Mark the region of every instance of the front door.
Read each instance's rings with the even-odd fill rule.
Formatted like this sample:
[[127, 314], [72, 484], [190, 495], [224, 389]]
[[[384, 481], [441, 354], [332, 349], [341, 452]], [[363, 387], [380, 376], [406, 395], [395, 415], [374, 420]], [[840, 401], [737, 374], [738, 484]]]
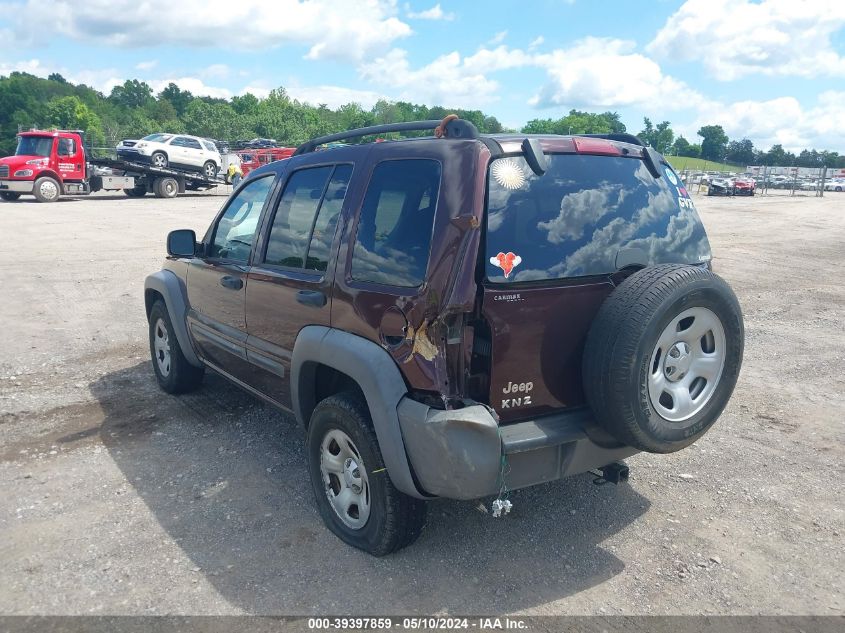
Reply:
[[58, 169], [63, 181], [83, 181], [85, 174], [85, 159], [83, 150], [79, 145], [76, 139], [68, 137], [59, 137], [56, 148]]
[[298, 332], [306, 325], [330, 325], [331, 294], [336, 248], [336, 230], [352, 169], [350, 164], [307, 167], [293, 172], [288, 179], [273, 218], [271, 227], [248, 275], [246, 306], [248, 329], [247, 354], [254, 367], [253, 386], [286, 408], [291, 408], [289, 377], [291, 356]]
[[247, 334], [244, 308], [249, 264], [261, 215], [276, 175], [272, 174], [251, 182], [230, 198], [206, 237], [203, 256], [192, 259], [187, 275], [187, 286], [190, 308], [188, 322], [193, 337], [204, 360], [236, 378], [243, 379], [248, 372], [245, 347]]

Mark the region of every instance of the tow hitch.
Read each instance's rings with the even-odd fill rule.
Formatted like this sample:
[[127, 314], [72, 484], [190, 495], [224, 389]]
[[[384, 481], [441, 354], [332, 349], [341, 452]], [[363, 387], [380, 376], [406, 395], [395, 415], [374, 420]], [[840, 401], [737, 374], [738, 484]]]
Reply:
[[629, 479], [629, 467], [623, 462], [614, 462], [595, 470], [589, 472], [597, 476], [592, 482], [597, 485], [603, 485], [607, 483], [619, 484], [625, 482]]

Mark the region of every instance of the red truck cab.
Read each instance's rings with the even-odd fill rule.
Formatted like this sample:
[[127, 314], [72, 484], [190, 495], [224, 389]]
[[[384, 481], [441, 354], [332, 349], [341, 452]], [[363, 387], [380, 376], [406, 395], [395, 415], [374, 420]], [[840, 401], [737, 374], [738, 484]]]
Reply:
[[296, 148], [288, 147], [278, 147], [276, 148], [265, 148], [247, 149], [236, 152], [241, 161], [241, 170], [244, 177], [250, 172], [272, 162], [288, 158], [292, 156]]
[[12, 202], [24, 194], [34, 195], [39, 202], [53, 202], [64, 194], [87, 192], [86, 175], [86, 160], [81, 133], [77, 131], [54, 130], [48, 131], [32, 130], [19, 133], [17, 149], [14, 155], [0, 158], [0, 198]]

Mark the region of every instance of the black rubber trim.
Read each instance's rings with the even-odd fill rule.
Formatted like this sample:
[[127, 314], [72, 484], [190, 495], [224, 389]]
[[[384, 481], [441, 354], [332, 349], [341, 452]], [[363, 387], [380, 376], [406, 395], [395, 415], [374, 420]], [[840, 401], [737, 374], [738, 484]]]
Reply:
[[500, 435], [502, 440], [504, 453], [510, 454], [528, 451], [578, 441], [586, 438], [585, 426], [594, 423], [591, 411], [587, 408], [579, 408], [571, 411], [567, 411], [533, 420], [500, 426]]

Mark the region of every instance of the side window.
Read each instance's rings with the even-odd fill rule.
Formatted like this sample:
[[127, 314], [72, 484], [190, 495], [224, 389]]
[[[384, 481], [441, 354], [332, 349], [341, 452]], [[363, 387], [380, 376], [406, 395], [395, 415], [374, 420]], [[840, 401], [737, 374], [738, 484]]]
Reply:
[[209, 141], [202, 141], [202, 145], [204, 146], [207, 151], [216, 152], [217, 150], [215, 145]]
[[186, 146], [185, 141], [186, 139], [183, 137], [175, 137], [169, 143], [171, 146], [184, 147]]
[[199, 142], [195, 139], [185, 138], [184, 141], [184, 146], [192, 149], [201, 150], [202, 148]]
[[335, 168], [318, 212], [306, 258], [305, 268], [309, 270], [326, 271], [336, 227], [352, 172], [352, 165], [340, 165]]
[[248, 262], [254, 242], [260, 214], [274, 179], [272, 175], [250, 181], [230, 201], [215, 230], [209, 253], [209, 257], [226, 259], [244, 263]]
[[60, 138], [57, 151], [58, 156], [72, 156], [76, 154], [75, 146], [75, 142], [73, 139], [65, 138]]
[[374, 171], [362, 206], [352, 258], [351, 273], [353, 279], [403, 287], [417, 287], [423, 282], [427, 267], [432, 234], [434, 214], [438, 197], [441, 173], [440, 163], [432, 160], [413, 159], [389, 161], [379, 164]]
[[298, 170], [290, 176], [276, 211], [268, 240], [268, 244], [264, 260], [266, 264], [281, 266], [302, 268], [315, 215], [333, 169], [331, 166]]

